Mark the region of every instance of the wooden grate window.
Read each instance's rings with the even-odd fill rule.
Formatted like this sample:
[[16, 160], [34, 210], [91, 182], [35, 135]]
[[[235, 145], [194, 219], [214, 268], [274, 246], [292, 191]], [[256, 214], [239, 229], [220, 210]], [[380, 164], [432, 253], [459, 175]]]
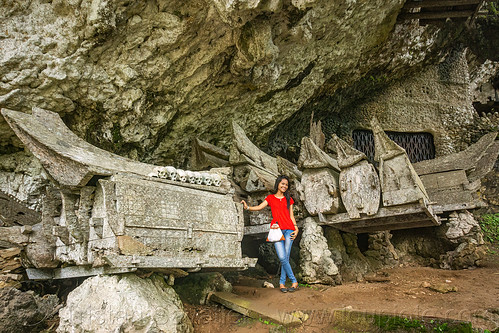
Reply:
[[[409, 158], [412, 163], [435, 158], [435, 148], [432, 134], [423, 132], [417, 133], [385, 132], [389, 138], [405, 149]], [[374, 137], [371, 130], [356, 130], [352, 133], [354, 144], [354, 148], [366, 154], [366, 155], [370, 161], [374, 161]]]

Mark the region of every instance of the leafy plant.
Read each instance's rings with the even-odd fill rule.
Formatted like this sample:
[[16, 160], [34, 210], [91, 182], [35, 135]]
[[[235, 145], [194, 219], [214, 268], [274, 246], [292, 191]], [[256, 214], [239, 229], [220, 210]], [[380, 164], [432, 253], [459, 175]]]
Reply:
[[303, 283], [299, 283], [299, 287], [306, 287], [314, 290], [318, 290], [318, 288], [309, 284]]
[[480, 220], [480, 225], [484, 234], [485, 239], [489, 242], [493, 244], [499, 244], [499, 213], [494, 214], [483, 214]]

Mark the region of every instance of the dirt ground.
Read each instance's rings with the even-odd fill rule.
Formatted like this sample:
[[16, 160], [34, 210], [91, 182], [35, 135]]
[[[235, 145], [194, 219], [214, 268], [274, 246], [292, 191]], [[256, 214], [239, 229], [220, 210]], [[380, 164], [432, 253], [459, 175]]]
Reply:
[[[377, 275], [384, 276], [390, 281], [382, 282], [367, 282], [349, 283], [339, 286], [303, 285], [294, 293], [282, 293], [277, 289], [259, 288], [235, 285], [233, 292], [249, 299], [262, 308], [268, 307], [290, 312], [299, 310], [309, 314], [309, 318], [300, 326], [285, 330], [274, 324], [255, 319], [250, 319], [218, 305], [204, 306], [185, 305], [196, 332], [249, 332], [253, 333], [282, 331], [295, 332], [335, 332], [332, 321], [332, 310], [344, 308], [360, 311], [366, 311], [378, 314], [387, 313], [404, 316], [408, 315], [438, 317], [472, 322], [474, 328], [493, 330], [499, 328], [499, 254], [496, 248], [485, 260], [483, 267], [456, 271], [436, 269], [425, 267], [400, 267], [384, 270]], [[453, 290], [445, 293], [432, 290], [433, 285]]]

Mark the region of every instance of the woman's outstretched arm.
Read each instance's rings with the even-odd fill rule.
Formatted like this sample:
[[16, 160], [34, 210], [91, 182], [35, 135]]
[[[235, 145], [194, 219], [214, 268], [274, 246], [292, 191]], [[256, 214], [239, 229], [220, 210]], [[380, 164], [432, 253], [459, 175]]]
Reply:
[[241, 204], [242, 203], [245, 210], [254, 211], [258, 211], [268, 206], [268, 202], [265, 200], [260, 204], [257, 206], [248, 206], [248, 204], [244, 201], [246, 200], [241, 200]]

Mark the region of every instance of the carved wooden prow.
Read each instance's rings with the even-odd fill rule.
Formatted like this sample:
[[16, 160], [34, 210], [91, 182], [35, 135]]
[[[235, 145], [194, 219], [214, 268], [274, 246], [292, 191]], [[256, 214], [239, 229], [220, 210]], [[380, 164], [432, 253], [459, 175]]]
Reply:
[[322, 130], [321, 120], [317, 121], [319, 122], [314, 122], [313, 117], [314, 119], [314, 113], [312, 112], [310, 124], [310, 134], [309, 136], [312, 141], [322, 150], [324, 150], [325, 146], [325, 136]]
[[341, 171], [339, 177], [339, 182], [341, 197], [344, 205], [350, 218], [360, 218], [361, 214], [365, 214], [369, 216], [377, 214], [380, 203], [380, 195], [381, 195], [379, 178], [373, 165], [368, 162], [365, 154], [355, 149], [345, 142], [333, 134], [332, 139], [336, 146], [338, 161]]
[[385, 207], [417, 202], [421, 201], [428, 203], [429, 199], [423, 184], [413, 167], [404, 149], [391, 140], [382, 129], [377, 119], [374, 117], [371, 123], [374, 136], [375, 146], [375, 159], [379, 164], [379, 173], [383, 202]]
[[232, 138], [233, 142], [230, 151], [229, 163], [234, 167], [234, 180], [246, 191], [250, 193], [266, 191], [273, 189], [275, 180], [279, 173], [276, 159], [263, 152], [249, 140], [244, 131], [235, 121], [232, 124], [233, 134]]
[[138, 162], [106, 151], [89, 144], [74, 134], [64, 123], [57, 113], [38, 108], [33, 108], [32, 115], [7, 109], [0, 110], [9, 125], [26, 146], [40, 161], [52, 178], [59, 184], [63, 186], [83, 186], [94, 176], [108, 176], [121, 172], [146, 176], [151, 173], [155, 172], [153, 165]]
[[266, 170], [271, 173], [276, 174], [278, 173], [277, 163], [275, 158], [263, 152], [255, 145], [251, 142], [242, 128], [234, 121], [232, 122], [233, 136], [233, 144], [231, 148], [229, 161], [233, 165], [244, 163], [249, 163]]
[[192, 141], [192, 146], [191, 157], [189, 162], [191, 170], [204, 170], [212, 168], [226, 167], [229, 163], [229, 152], [223, 149], [209, 143], [203, 141], [197, 138]]
[[313, 142], [311, 138], [307, 137], [303, 137], [301, 143], [301, 147], [300, 154], [298, 162], [298, 167], [301, 169], [311, 169], [326, 168], [330, 168], [337, 172], [341, 171], [338, 164], [338, 161], [333, 158], [321, 149]]

